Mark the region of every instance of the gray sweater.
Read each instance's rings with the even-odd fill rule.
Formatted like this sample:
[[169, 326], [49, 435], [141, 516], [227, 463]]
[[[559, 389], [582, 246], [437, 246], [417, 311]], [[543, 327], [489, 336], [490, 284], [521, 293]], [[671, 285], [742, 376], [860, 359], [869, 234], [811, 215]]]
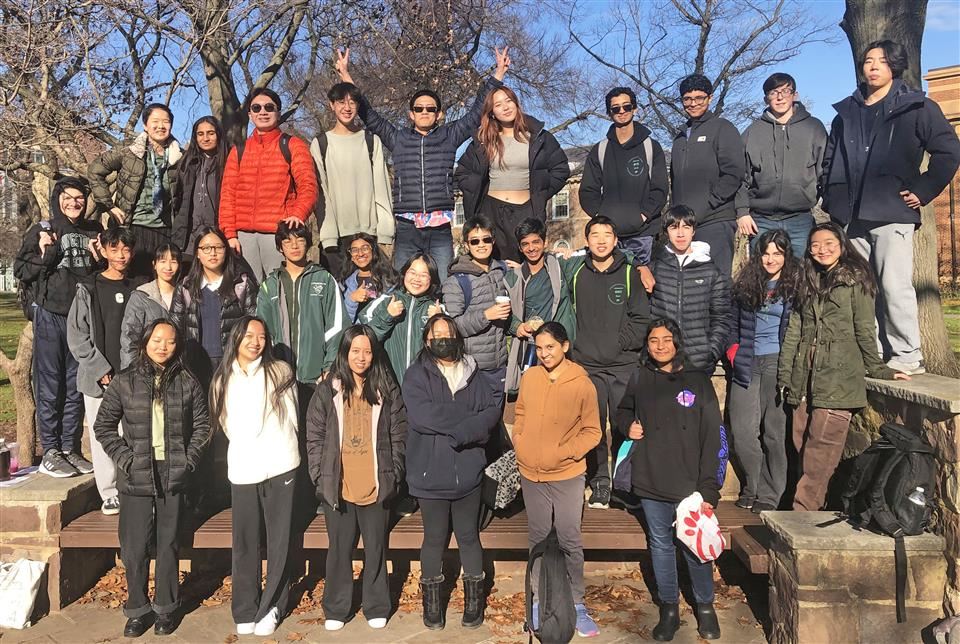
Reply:
[[156, 279], [142, 285], [132, 293], [129, 301], [125, 309], [121, 329], [121, 370], [125, 369], [135, 361], [140, 349], [141, 336], [148, 325], [159, 318], [171, 319], [169, 312], [160, 294]]
[[[508, 320], [491, 322], [484, 315], [484, 311], [495, 304], [495, 297], [507, 294], [504, 278], [506, 270], [502, 262], [494, 261], [488, 272], [484, 271], [465, 254], [455, 260], [449, 269], [449, 275], [442, 285], [443, 301], [446, 311], [455, 321], [460, 332], [465, 336], [467, 353], [475, 359], [480, 370], [492, 370], [506, 366], [508, 357], [506, 344]], [[457, 275], [461, 273], [470, 284], [469, 303], [465, 302], [465, 294]]]

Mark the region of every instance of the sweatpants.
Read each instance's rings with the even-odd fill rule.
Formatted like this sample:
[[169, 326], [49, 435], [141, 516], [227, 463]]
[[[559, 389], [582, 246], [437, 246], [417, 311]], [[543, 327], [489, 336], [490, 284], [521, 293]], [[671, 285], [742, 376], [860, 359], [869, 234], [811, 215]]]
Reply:
[[[92, 430], [103, 399], [99, 397], [95, 398], [84, 394], [84, 411], [86, 424], [90, 430], [90, 447], [96, 485], [102, 501], [118, 496], [117, 485], [116, 464], [107, 454], [95, 436]], [[122, 425], [120, 429], [122, 436]]]
[[[613, 430], [612, 424], [618, 407], [634, 369], [635, 365], [613, 365], [602, 367], [583, 365], [596, 389], [600, 415], [600, 426], [604, 434], [599, 443], [587, 457], [587, 480], [591, 486], [603, 483], [609, 487], [611, 480], [609, 457], [612, 448], [614, 455], [623, 441], [619, 433]], [[611, 423], [608, 428], [608, 419]]]
[[[290, 550], [296, 470], [291, 471], [254, 484], [231, 484], [232, 508], [232, 614], [236, 624], [259, 622], [272, 608], [277, 607], [281, 616], [285, 614], [289, 593], [290, 580], [288, 554]], [[261, 536], [265, 526], [267, 573], [266, 583], [261, 591]]]
[[661, 501], [648, 498], [640, 498], [646, 524], [646, 530], [655, 579], [657, 583], [658, 597], [661, 603], [676, 604], [680, 598], [677, 565], [677, 549], [681, 550], [686, 561], [695, 601], [699, 604], [711, 604], [714, 600], [714, 591], [712, 562], [702, 562], [685, 546], [676, 540], [674, 525], [678, 503]]
[[515, 232], [516, 227], [525, 219], [532, 218], [545, 222], [545, 213], [535, 213], [530, 200], [520, 204], [507, 202], [485, 195], [482, 199], [481, 210], [492, 222], [494, 226], [495, 250], [501, 260], [509, 260], [520, 263], [525, 260], [519, 249], [519, 241], [516, 237]]
[[740, 494], [741, 499], [758, 502], [776, 508], [785, 489], [787, 470], [786, 439], [786, 413], [777, 390], [778, 353], [753, 357], [751, 384], [746, 388], [732, 382], [730, 386], [730, 414], [733, 436], [733, 454], [740, 464], [745, 474]]
[[67, 317], [47, 310], [40, 306], [35, 306], [33, 323], [34, 333], [33, 348], [32, 381], [36, 410], [37, 429], [43, 451], [54, 449], [70, 452], [79, 451], [83, 416], [83, 395], [78, 391], [76, 382], [78, 363], [69, 350], [67, 343]]
[[878, 327], [878, 343], [884, 360], [895, 359], [902, 362], [917, 362], [922, 360], [917, 298], [913, 282], [913, 248], [914, 224], [888, 224], [865, 222], [854, 220], [846, 228], [851, 242], [861, 255], [871, 263], [878, 281], [878, 294], [876, 300], [876, 315]]
[[[124, 565], [128, 589], [128, 598], [123, 610], [125, 616], [129, 618], [141, 617], [153, 612], [159, 615], [167, 615], [174, 612], [180, 605], [179, 590], [179, 553], [178, 534], [183, 506], [183, 493], [167, 493], [162, 487], [162, 477], [158, 474], [165, 470], [165, 462], [155, 462], [154, 478], [158, 491], [157, 496], [135, 496], [121, 493], [118, 534], [121, 548], [121, 559]], [[156, 553], [154, 602], [151, 606], [148, 594], [148, 582], [151, 550]]]
[[387, 564], [387, 545], [390, 510], [378, 503], [360, 506], [342, 500], [336, 509], [326, 503], [322, 504], [329, 544], [326, 561], [325, 585], [322, 601], [322, 606], [327, 619], [346, 621], [350, 614], [353, 592], [353, 574], [352, 563], [354, 550], [357, 546], [358, 531], [362, 538], [364, 558], [361, 605], [365, 619], [388, 618], [391, 610]]
[[243, 231], [238, 231], [238, 239], [240, 243], [242, 256], [250, 268], [253, 275], [258, 283], [263, 283], [264, 279], [273, 271], [281, 266], [284, 257], [276, 247], [275, 234]]
[[729, 280], [731, 278], [735, 239], [737, 224], [733, 221], [714, 221], [698, 225], [695, 231], [694, 240], [706, 242], [710, 245], [710, 255], [713, 262], [724, 276]]
[[818, 511], [823, 507], [829, 482], [841, 458], [852, 414], [850, 410], [815, 408], [803, 401], [793, 412], [793, 442], [798, 453], [801, 471], [794, 499], [793, 509], [800, 511]]
[[481, 488], [479, 487], [466, 496], [455, 500], [418, 498], [423, 524], [424, 534], [421, 552], [421, 577], [426, 578], [436, 578], [442, 574], [442, 558], [449, 542], [451, 521], [456, 538], [464, 575], [479, 576], [483, 571], [483, 553], [479, 537], [479, 511], [481, 499]]
[[[575, 604], [584, 603], [584, 559], [581, 528], [585, 476], [582, 474], [567, 480], [537, 482], [529, 480], [521, 475], [520, 480], [527, 517], [529, 544], [531, 549], [547, 537], [552, 527], [555, 527], [560, 545], [564, 552], [567, 569]], [[532, 587], [536, 601], [538, 590], [540, 559], [534, 563], [532, 574]]]
[[171, 227], [150, 227], [133, 224], [131, 229], [135, 236], [134, 254], [130, 264], [129, 273], [131, 277], [153, 277], [153, 263], [156, 249], [171, 242]]

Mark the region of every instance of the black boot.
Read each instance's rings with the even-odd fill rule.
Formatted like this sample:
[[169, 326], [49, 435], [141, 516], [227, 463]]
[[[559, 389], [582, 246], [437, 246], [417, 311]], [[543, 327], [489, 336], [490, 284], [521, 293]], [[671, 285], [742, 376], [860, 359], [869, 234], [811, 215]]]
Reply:
[[696, 608], [696, 617], [698, 625], [698, 632], [702, 638], [708, 640], [719, 639], [721, 634], [718, 619], [712, 604], [698, 604]]
[[658, 623], [653, 630], [653, 636], [656, 641], [671, 641], [680, 626], [679, 608], [678, 604], [672, 604], [662, 603], [659, 609], [660, 618]]
[[421, 578], [420, 584], [423, 602], [423, 623], [428, 629], [435, 630], [442, 630], [445, 625], [445, 616], [441, 604], [441, 585], [445, 578], [441, 575], [434, 578]]
[[176, 630], [178, 624], [175, 613], [163, 615], [157, 615], [154, 627], [154, 633], [159, 636], [163, 636], [171, 634]]
[[464, 612], [462, 620], [462, 626], [468, 628], [475, 628], [480, 626], [484, 620], [484, 605], [483, 584], [485, 576], [482, 572], [480, 575], [468, 575], [464, 574], [462, 578], [464, 590]]
[[144, 634], [154, 622], [155, 615], [152, 612], [142, 616], [128, 619], [124, 629], [124, 637], [131, 638], [138, 638]]

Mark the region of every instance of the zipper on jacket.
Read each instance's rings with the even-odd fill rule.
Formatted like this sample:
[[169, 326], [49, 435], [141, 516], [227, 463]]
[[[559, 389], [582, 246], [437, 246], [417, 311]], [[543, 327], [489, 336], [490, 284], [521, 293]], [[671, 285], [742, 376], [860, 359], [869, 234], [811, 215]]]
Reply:
[[407, 316], [406, 351], [405, 349], [405, 361], [404, 368], [408, 367], [411, 363], [410, 354], [410, 342], [412, 329], [413, 311], [415, 303], [415, 298], [411, 296], [410, 310]]
[[421, 179], [421, 192], [423, 208], [422, 211], [425, 217], [427, 212], [426, 203], [425, 169], [424, 154], [424, 142], [425, 136], [421, 135], [420, 148]]

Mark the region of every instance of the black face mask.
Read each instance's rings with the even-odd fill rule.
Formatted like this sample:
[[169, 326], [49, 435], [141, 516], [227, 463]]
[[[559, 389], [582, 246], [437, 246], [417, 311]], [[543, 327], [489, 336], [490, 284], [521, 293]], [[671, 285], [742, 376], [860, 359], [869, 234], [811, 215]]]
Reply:
[[429, 343], [428, 347], [432, 355], [436, 358], [442, 360], [451, 360], [457, 355], [459, 346], [457, 341], [453, 338], [434, 338]]

